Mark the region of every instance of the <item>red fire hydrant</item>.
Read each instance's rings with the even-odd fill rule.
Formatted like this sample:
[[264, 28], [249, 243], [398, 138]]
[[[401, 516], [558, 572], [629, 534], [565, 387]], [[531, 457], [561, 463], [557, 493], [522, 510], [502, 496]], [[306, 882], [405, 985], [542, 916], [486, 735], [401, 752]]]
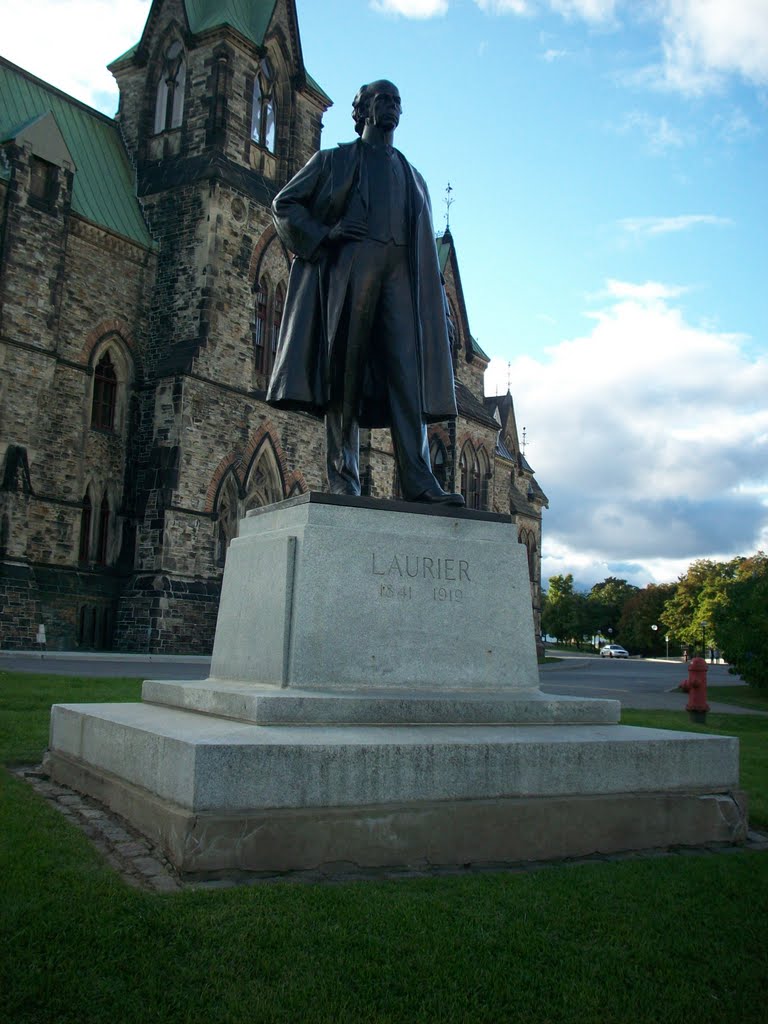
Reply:
[[687, 679], [681, 683], [680, 688], [690, 696], [686, 708], [692, 721], [700, 723], [706, 723], [706, 714], [710, 709], [706, 700], [707, 692], [707, 665], [704, 657], [694, 657], [689, 663]]

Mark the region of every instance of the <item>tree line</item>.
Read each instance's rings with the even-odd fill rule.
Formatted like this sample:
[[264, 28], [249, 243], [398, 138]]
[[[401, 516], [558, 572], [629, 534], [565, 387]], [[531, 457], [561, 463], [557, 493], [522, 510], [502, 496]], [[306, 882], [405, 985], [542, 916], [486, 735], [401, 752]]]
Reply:
[[725, 562], [699, 558], [675, 583], [651, 584], [641, 589], [622, 579], [610, 576], [586, 592], [575, 591], [572, 574], [551, 576], [542, 603], [542, 633], [567, 642], [619, 642], [633, 654], [648, 656], [670, 654], [678, 655], [687, 650], [691, 656], [717, 649], [734, 670], [750, 685], [768, 688], [768, 556], [759, 552], [749, 557], [740, 556]]

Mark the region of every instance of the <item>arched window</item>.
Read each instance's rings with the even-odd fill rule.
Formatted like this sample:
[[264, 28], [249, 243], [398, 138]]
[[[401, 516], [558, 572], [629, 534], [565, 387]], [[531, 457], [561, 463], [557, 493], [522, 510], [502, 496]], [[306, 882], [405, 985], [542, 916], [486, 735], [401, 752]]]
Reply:
[[92, 515], [92, 507], [89, 495], [86, 493], [83, 499], [80, 526], [78, 561], [85, 562], [89, 561], [90, 538]]
[[91, 423], [91, 427], [107, 430], [113, 430], [114, 426], [117, 394], [117, 377], [112, 360], [108, 351], [100, 359], [95, 370]]
[[276, 111], [274, 74], [269, 61], [265, 56], [260, 62], [254, 80], [252, 101], [251, 139], [271, 152], [275, 152], [277, 111]]
[[490, 466], [488, 458], [484, 450], [482, 448], [478, 454], [479, 480], [479, 503], [477, 507], [482, 510], [488, 510], [489, 506], [489, 485], [491, 477]]
[[165, 50], [161, 75], [157, 88], [154, 125], [154, 133], [158, 134], [181, 126], [183, 118], [184, 98], [186, 71], [182, 43], [178, 40], [173, 40]]
[[107, 565], [107, 560], [110, 519], [110, 509], [108, 499], [105, 493], [100, 506], [95, 562], [100, 565]]
[[254, 343], [255, 365], [257, 372], [266, 372], [266, 328], [267, 306], [267, 283], [262, 279], [258, 284], [255, 295]]
[[527, 556], [529, 572], [529, 578], [532, 582], [536, 582], [536, 564], [537, 548], [535, 536], [532, 531], [522, 528], [519, 533], [518, 538], [519, 542], [525, 545]]
[[445, 447], [439, 437], [433, 436], [430, 446], [430, 456], [433, 473], [438, 482], [443, 489], [447, 489], [447, 455]]
[[283, 482], [277, 458], [271, 440], [267, 437], [261, 447], [248, 475], [246, 483], [246, 496], [244, 506], [244, 513], [256, 507], [262, 507], [282, 501], [284, 496]]
[[468, 441], [462, 450], [460, 461], [461, 483], [461, 492], [464, 497], [467, 509], [481, 509], [481, 477], [479, 463], [472, 444]]

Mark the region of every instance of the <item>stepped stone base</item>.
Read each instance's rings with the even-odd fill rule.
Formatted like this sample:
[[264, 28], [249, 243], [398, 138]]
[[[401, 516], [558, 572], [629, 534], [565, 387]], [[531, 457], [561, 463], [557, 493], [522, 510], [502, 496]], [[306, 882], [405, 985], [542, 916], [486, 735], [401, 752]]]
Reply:
[[646, 848], [740, 841], [746, 836], [745, 808], [738, 787], [738, 741], [733, 738], [619, 726], [618, 702], [547, 696], [539, 691], [526, 558], [506, 517], [470, 512], [446, 512], [308, 495], [248, 516], [228, 555], [210, 676], [205, 682], [145, 681], [142, 704], [57, 705], [52, 709], [49, 769], [55, 779], [101, 800], [159, 844], [180, 872], [192, 876], [309, 870], [508, 863]]
[[49, 769], [55, 779], [101, 800], [160, 844], [182, 874], [290, 871], [344, 865], [355, 867], [446, 865], [544, 859], [650, 847], [743, 841], [747, 832], [743, 799], [737, 792], [739, 743], [733, 738], [616, 726], [501, 726], [273, 727], [245, 724], [179, 710], [141, 705], [57, 705], [54, 712]]

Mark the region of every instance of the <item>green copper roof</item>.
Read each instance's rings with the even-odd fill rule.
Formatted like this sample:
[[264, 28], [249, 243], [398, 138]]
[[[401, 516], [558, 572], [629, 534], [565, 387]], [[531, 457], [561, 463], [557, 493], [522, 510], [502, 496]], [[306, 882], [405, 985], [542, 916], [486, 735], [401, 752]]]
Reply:
[[51, 112], [76, 166], [73, 186], [72, 209], [83, 217], [116, 233], [149, 247], [152, 243], [136, 195], [133, 170], [128, 160], [115, 121], [50, 86], [0, 57], [0, 142], [11, 142], [29, 122]]
[[262, 45], [266, 31], [273, 15], [277, 0], [184, 0], [191, 31], [195, 34], [224, 24], [228, 24], [257, 45]]

